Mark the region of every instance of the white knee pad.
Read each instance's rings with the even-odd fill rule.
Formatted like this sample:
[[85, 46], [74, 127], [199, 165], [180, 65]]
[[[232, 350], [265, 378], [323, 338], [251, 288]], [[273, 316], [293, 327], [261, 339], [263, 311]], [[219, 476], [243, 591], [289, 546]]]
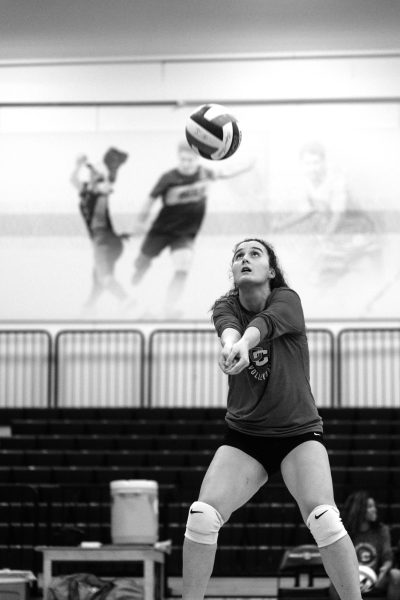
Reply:
[[185, 537], [195, 542], [212, 545], [217, 543], [219, 530], [224, 522], [217, 510], [207, 503], [196, 501], [190, 506], [186, 528]]
[[346, 535], [347, 532], [341, 520], [339, 510], [332, 505], [322, 504], [313, 509], [308, 518], [306, 524], [313, 536], [316, 542], [318, 547], [325, 547], [337, 541]]

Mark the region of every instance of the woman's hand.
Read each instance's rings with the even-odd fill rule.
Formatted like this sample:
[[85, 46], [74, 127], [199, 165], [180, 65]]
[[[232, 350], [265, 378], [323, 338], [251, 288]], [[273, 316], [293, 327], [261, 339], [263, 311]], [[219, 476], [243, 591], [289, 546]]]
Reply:
[[230, 348], [224, 347], [221, 354], [224, 358], [223, 366], [220, 365], [224, 372], [229, 375], [236, 375], [243, 371], [249, 364], [249, 345], [247, 339], [241, 338], [238, 342], [234, 343]]
[[232, 350], [233, 343], [225, 343], [221, 350], [220, 356], [218, 362], [219, 366], [224, 373], [227, 374], [228, 370], [231, 366], [229, 361], [228, 358]]

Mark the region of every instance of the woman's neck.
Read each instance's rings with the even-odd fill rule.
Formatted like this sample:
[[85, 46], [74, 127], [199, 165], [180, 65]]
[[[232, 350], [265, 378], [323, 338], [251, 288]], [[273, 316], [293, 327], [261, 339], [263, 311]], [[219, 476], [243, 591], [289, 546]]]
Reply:
[[262, 311], [265, 307], [266, 301], [271, 292], [270, 288], [256, 288], [252, 287], [250, 288], [244, 288], [239, 289], [239, 298], [240, 302], [245, 309], [251, 312], [258, 313]]

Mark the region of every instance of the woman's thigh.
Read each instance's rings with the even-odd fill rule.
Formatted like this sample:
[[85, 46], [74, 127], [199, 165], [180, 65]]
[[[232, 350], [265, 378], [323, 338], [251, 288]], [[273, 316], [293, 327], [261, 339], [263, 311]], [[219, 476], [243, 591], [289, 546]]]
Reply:
[[268, 479], [265, 469], [257, 460], [240, 450], [231, 446], [223, 445], [216, 452], [203, 480], [198, 500], [211, 504], [221, 515], [226, 522], [232, 513], [246, 503]]
[[305, 522], [312, 510], [317, 506], [321, 504], [326, 504], [335, 505], [331, 473], [328, 455], [325, 447], [319, 442], [311, 440], [303, 443], [295, 448], [286, 456], [282, 462], [281, 467], [282, 476], [289, 491], [295, 499], [299, 507]]

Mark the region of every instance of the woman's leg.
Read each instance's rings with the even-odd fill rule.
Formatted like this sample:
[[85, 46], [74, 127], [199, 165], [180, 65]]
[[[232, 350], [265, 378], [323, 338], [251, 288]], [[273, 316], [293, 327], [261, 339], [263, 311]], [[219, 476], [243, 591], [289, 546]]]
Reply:
[[[304, 521], [311, 519], [310, 532], [317, 531], [317, 526], [328, 539], [334, 530], [339, 528], [335, 511], [330, 508], [335, 506], [331, 474], [327, 451], [321, 443], [311, 440], [303, 443], [292, 450], [282, 462], [281, 468], [283, 478], [288, 489], [298, 504]], [[319, 543], [319, 549], [325, 569], [341, 600], [361, 600], [359, 578], [358, 563], [354, 547], [348, 535], [346, 534], [335, 541]], [[318, 520], [326, 514], [325, 523], [332, 514], [334, 518], [324, 532], [324, 520]], [[311, 514], [318, 505], [322, 508], [314, 514]]]
[[[222, 519], [219, 523], [221, 525], [229, 519], [232, 513], [248, 501], [267, 480], [266, 471], [260, 463], [242, 451], [233, 447], [224, 445], [218, 449], [208, 469], [202, 484], [198, 500], [210, 507], [210, 512], [215, 509]], [[212, 572], [217, 547], [217, 543], [200, 543], [185, 536], [183, 548], [183, 600], [203, 600], [207, 585]]]
[[165, 308], [166, 316], [180, 316], [182, 309], [180, 302], [181, 302], [187, 282], [193, 258], [193, 242], [189, 239], [186, 246], [172, 247], [171, 250], [171, 254], [174, 270], [173, 275], [170, 281], [166, 292], [165, 303]]

